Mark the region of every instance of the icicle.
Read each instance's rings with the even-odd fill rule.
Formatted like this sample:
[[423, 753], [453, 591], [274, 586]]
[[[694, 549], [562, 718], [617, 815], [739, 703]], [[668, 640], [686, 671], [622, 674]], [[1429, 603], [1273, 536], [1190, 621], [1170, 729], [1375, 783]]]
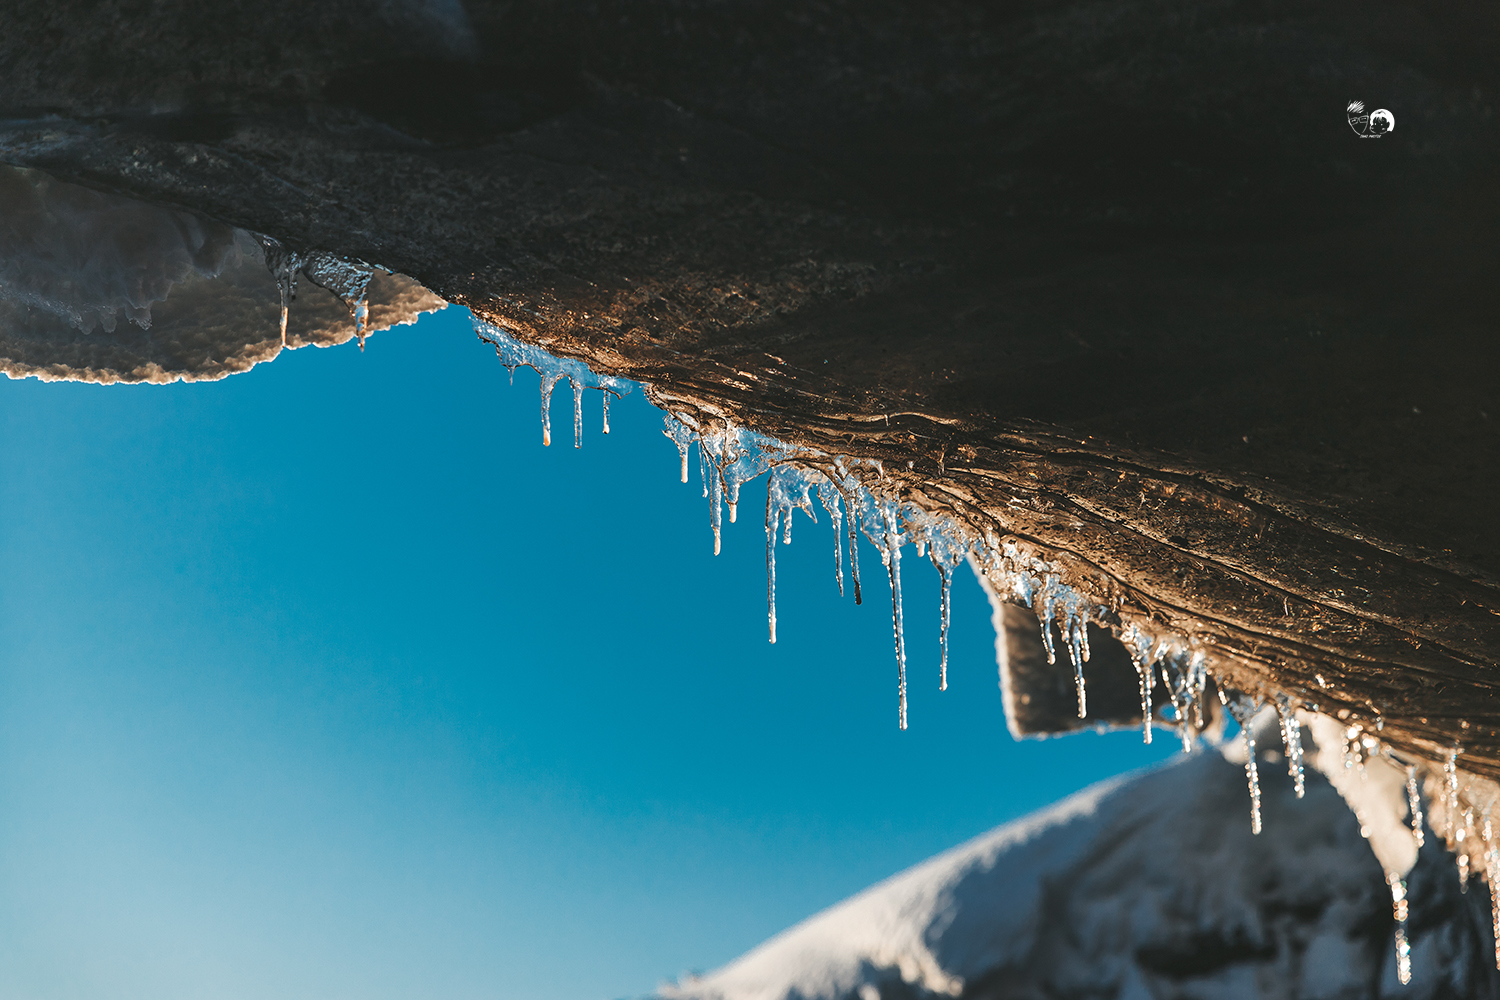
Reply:
[[542, 373], [540, 384], [542, 429], [544, 446], [550, 446], [551, 442], [550, 425], [550, 401], [555, 384], [562, 376], [552, 373]]
[[771, 469], [767, 484], [766, 519], [767, 545], [768, 619], [770, 642], [776, 643], [775, 568], [775, 549], [779, 527], [784, 544], [790, 544], [793, 510], [799, 508], [816, 521], [809, 492], [814, 481], [823, 479], [821, 474], [812, 470], [803, 471], [789, 466], [778, 466]]
[[1396, 872], [1387, 872], [1387, 879], [1393, 902], [1393, 914], [1395, 922], [1394, 939], [1398, 980], [1403, 986], [1411, 982], [1411, 971], [1410, 948], [1406, 933], [1408, 914], [1407, 888], [1404, 879]]
[[702, 495], [704, 499], [708, 499], [710, 495], [709, 472], [709, 460], [706, 446], [700, 435], [699, 440], [700, 477], [703, 491]]
[[1076, 593], [1070, 593], [1064, 621], [1070, 659], [1074, 668], [1078, 718], [1083, 719], [1087, 717], [1086, 683], [1083, 671], [1083, 664], [1088, 659], [1087, 638], [1087, 617], [1078, 613]]
[[301, 268], [303, 274], [314, 283], [339, 297], [349, 310], [355, 324], [355, 333], [362, 353], [367, 330], [369, 309], [367, 297], [368, 287], [374, 275], [374, 269], [364, 262], [324, 253], [312, 253], [303, 260]]
[[292, 271], [278, 281], [281, 300], [280, 321], [279, 325], [281, 346], [287, 348], [287, 334], [289, 322], [289, 303], [295, 296], [295, 275]]
[[[854, 590], [854, 598], [856, 605], [862, 604], [861, 582], [859, 568], [857, 532], [859, 528], [856, 508], [850, 495], [842, 483], [835, 481], [845, 504], [848, 528], [850, 572]], [[850, 477], [836, 461], [835, 471], [846, 482]]]
[[603, 402], [603, 424], [602, 433], [606, 435], [610, 434], [610, 427], [609, 418], [612, 393], [607, 390], [602, 390], [601, 394]]
[[[689, 453], [693, 443], [699, 440], [699, 435], [683, 421], [668, 412], [664, 421], [663, 434], [673, 442], [680, 456], [680, 481], [685, 484], [689, 481]], [[606, 415], [607, 413], [607, 404], [610, 393], [606, 392]]]
[[1152, 699], [1153, 678], [1150, 667], [1143, 663], [1139, 655], [1132, 655], [1132, 661], [1138, 676], [1143, 720], [1143, 742], [1150, 745], [1153, 739], [1152, 726], [1152, 716], [1153, 712]]
[[1416, 845], [1419, 849], [1424, 845], [1425, 837], [1423, 830], [1423, 817], [1417, 779], [1417, 769], [1415, 765], [1406, 765], [1406, 788], [1408, 800], [1410, 821], [1413, 837]]
[[581, 448], [583, 428], [582, 420], [583, 402], [583, 386], [578, 382], [570, 378], [570, 384], [572, 388], [574, 404], [574, 422], [575, 448]]
[[1181, 669], [1174, 658], [1161, 661], [1160, 671], [1164, 684], [1171, 695], [1179, 736], [1184, 753], [1191, 753], [1193, 749], [1193, 730], [1189, 712], [1194, 696], [1190, 670]]
[[888, 569], [892, 595], [893, 628], [898, 668], [898, 725], [901, 730], [907, 729], [906, 654], [904, 643], [904, 630], [900, 572], [900, 537], [896, 522], [894, 506], [887, 504], [883, 510], [886, 532], [886, 548], [883, 559]]
[[1289, 776], [1293, 777], [1295, 796], [1299, 799], [1303, 798], [1305, 793], [1305, 780], [1303, 756], [1300, 735], [1300, 723], [1286, 695], [1277, 695], [1276, 705], [1287, 762]]
[[261, 241], [266, 265], [276, 282], [280, 295], [280, 335], [282, 348], [286, 348], [289, 317], [289, 306], [296, 296], [296, 276], [304, 261], [303, 256], [270, 237], [261, 237]]
[[1201, 651], [1195, 651], [1190, 654], [1184, 680], [1185, 681], [1187, 705], [1193, 709], [1196, 716], [1196, 729], [1201, 731], [1207, 727], [1207, 721], [1204, 714], [1203, 697], [1208, 679], [1205, 654]]
[[901, 547], [907, 540], [901, 533], [898, 504], [890, 499], [878, 499], [866, 490], [861, 492], [863, 522], [862, 529], [881, 552], [882, 561], [888, 571], [892, 600], [892, 619], [895, 649], [898, 666], [898, 726], [903, 730], [907, 728], [906, 663], [907, 658], [904, 642], [904, 624], [900, 569]]
[[1495, 956], [1496, 968], [1500, 971], [1500, 847], [1496, 844], [1489, 810], [1487, 807], [1484, 820], [1483, 837], [1486, 848], [1485, 854], [1486, 876], [1491, 899], [1493, 939], [1495, 943]]
[[714, 539], [714, 556], [720, 555], [721, 550], [722, 490], [722, 477], [716, 464], [710, 459], [706, 458], [709, 482], [710, 521]]
[[369, 308], [367, 298], [362, 294], [357, 303], [354, 313], [357, 340], [360, 352], [364, 351], [368, 327]]
[[1444, 763], [1445, 797], [1444, 801], [1445, 823], [1445, 840], [1451, 843], [1455, 837], [1458, 803], [1458, 785], [1456, 763], [1456, 758], [1461, 751], [1457, 746], [1445, 752]]
[[843, 527], [843, 517], [840, 505], [840, 498], [836, 488], [832, 482], [825, 479], [818, 489], [819, 500], [829, 515], [833, 533], [835, 572], [839, 595], [844, 597], [844, 578], [841, 546]]
[[1055, 664], [1056, 658], [1052, 635], [1055, 588], [1058, 578], [1050, 575], [1045, 582], [1041, 594], [1042, 606], [1037, 612], [1042, 634], [1043, 643], [1049, 665]]
[[[767, 561], [767, 591], [769, 642], [773, 644], [777, 641], [777, 625], [775, 587], [775, 549], [777, 538], [777, 519], [779, 512], [775, 502], [775, 491], [768, 482], [765, 525], [767, 541], [766, 557]], [[792, 516], [788, 510], [788, 519]]]
[[939, 560], [934, 549], [932, 560], [940, 575], [941, 581], [940, 610], [940, 691], [946, 691], [948, 686], [947, 677], [949, 646], [949, 633], [951, 614], [951, 595], [952, 569], [942, 564]]
[[1472, 871], [1471, 858], [1469, 851], [1468, 836], [1473, 824], [1473, 814], [1471, 809], [1466, 809], [1463, 814], [1463, 824], [1457, 831], [1455, 835], [1455, 842], [1458, 853], [1457, 862], [1461, 892], [1466, 893], [1469, 879]]
[[1245, 765], [1251, 805], [1251, 833], [1257, 835], [1262, 831], [1261, 810], [1261, 797], [1256, 756], [1256, 745], [1252, 728], [1252, 721], [1261, 704], [1249, 696], [1239, 693], [1231, 695], [1223, 688], [1218, 688], [1220, 701], [1231, 713], [1239, 724], [1247, 756]]

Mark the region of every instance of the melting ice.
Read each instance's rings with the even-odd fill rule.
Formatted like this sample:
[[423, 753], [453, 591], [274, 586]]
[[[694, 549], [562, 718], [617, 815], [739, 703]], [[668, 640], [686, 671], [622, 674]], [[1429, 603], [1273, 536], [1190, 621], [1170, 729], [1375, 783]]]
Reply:
[[634, 385], [631, 381], [594, 374], [583, 362], [557, 357], [540, 347], [522, 342], [502, 327], [487, 322], [476, 316], [474, 320], [475, 333], [483, 340], [493, 345], [502, 364], [513, 375], [517, 367], [531, 367], [541, 378], [541, 415], [544, 446], [551, 443], [550, 403], [553, 390], [559, 381], [567, 379], [572, 389], [574, 408], [574, 447], [582, 447], [582, 402], [584, 389], [598, 389], [605, 396], [603, 432], [608, 434], [608, 397], [625, 395]]

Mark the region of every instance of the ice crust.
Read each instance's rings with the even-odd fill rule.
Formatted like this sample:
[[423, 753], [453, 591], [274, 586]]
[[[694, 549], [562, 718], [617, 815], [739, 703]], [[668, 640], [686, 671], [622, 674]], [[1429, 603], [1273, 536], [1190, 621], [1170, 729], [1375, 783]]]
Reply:
[[[687, 484], [691, 457], [696, 451], [715, 555], [722, 551], [724, 509], [734, 523], [743, 485], [762, 475], [768, 475], [765, 518], [768, 641], [777, 642], [776, 546], [790, 543], [796, 510], [817, 524], [820, 506], [832, 527], [835, 582], [844, 594], [844, 532], [855, 602], [863, 600], [856, 538], [862, 533], [880, 554], [890, 589], [899, 729], [908, 728], [906, 615], [902, 595], [902, 554], [908, 544], [933, 564], [941, 579], [938, 631], [939, 690], [946, 690], [952, 576], [959, 563], [967, 560], [997, 607], [996, 630], [1003, 628], [999, 604], [1018, 604], [1036, 612], [1048, 664], [1056, 663], [1054, 628], [1060, 636], [1073, 672], [1079, 718], [1087, 717], [1088, 625], [1111, 628], [1130, 653], [1140, 682], [1143, 741], [1150, 743], [1157, 718], [1151, 695], [1158, 675], [1167, 692], [1184, 754], [1193, 753], [1197, 735], [1213, 733], [1207, 700], [1211, 691], [1240, 726], [1240, 740], [1223, 755], [1243, 765], [1249, 803], [1249, 834], [1257, 837], [1264, 829], [1260, 746], [1274, 726], [1279, 733], [1292, 800], [1307, 795], [1306, 763], [1322, 773], [1354, 814], [1384, 873], [1396, 921], [1391, 952], [1396, 983], [1406, 985], [1412, 979], [1413, 953], [1407, 933], [1408, 887], [1406, 878], [1424, 841], [1415, 775], [1422, 762], [1401, 760], [1377, 735], [1362, 724], [1331, 719], [1286, 694], [1235, 690], [1197, 640], [1097, 604], [1065, 580], [1066, 572], [1020, 539], [978, 528], [953, 512], [927, 509], [902, 497], [899, 485], [878, 463], [785, 442], [716, 417], [668, 411], [662, 431], [678, 451], [680, 480]], [[1489, 807], [1500, 797], [1498, 786], [1479, 809], [1473, 802], [1483, 791], [1471, 782], [1465, 802], [1455, 761], [1462, 748], [1454, 747], [1445, 760], [1440, 795], [1445, 839], [1457, 852], [1460, 887], [1476, 872], [1493, 885], [1500, 874], [1500, 845], [1494, 836]], [[557, 382], [567, 378], [574, 392], [575, 446], [581, 444], [581, 399], [584, 388], [601, 390], [606, 400], [632, 390], [634, 383], [594, 373], [580, 361], [559, 358], [476, 316], [477, 336], [493, 345], [507, 370], [529, 365], [540, 374], [544, 444], [550, 443], [549, 398]], [[930, 993], [957, 995], [965, 979], [915, 947], [897, 963], [903, 982], [921, 981]], [[1088, 797], [1073, 799], [1028, 825], [996, 831], [995, 851], [1094, 806], [1112, 790], [1103, 786]], [[668, 991], [666, 996], [744, 998], [850, 995], [841, 979], [837, 993], [776, 993], [754, 988], [718, 992]], [[839, 907], [807, 926], [842, 926]], [[1303, 736], [1312, 733], [1316, 751], [1310, 759], [1304, 752]], [[775, 940], [730, 968], [735, 969], [773, 947]], [[1500, 938], [1499, 900], [1492, 907], [1492, 923]]]

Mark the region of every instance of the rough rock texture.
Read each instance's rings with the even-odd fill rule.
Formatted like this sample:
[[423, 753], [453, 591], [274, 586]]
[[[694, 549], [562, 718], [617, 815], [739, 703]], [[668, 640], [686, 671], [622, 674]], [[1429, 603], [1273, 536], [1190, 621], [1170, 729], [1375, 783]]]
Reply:
[[1260, 837], [1249, 833], [1244, 769], [1209, 750], [1146, 774], [1105, 783], [995, 830], [880, 883], [778, 935], [720, 970], [661, 989], [672, 1000], [907, 1000], [955, 996], [977, 1000], [1120, 998], [1458, 998], [1475, 999], [1500, 995], [1500, 976], [1494, 969], [1488, 895], [1481, 886], [1462, 895], [1449, 857], [1431, 838], [1409, 876], [1412, 983], [1397, 983], [1391, 900], [1381, 869], [1359, 834], [1359, 823], [1324, 777], [1311, 772], [1305, 799], [1296, 800], [1278, 754], [1261, 760], [1266, 826]]
[[[883, 459], [892, 489], [1032, 546], [1103, 604], [1198, 638], [1241, 688], [1290, 693], [1327, 711], [1383, 717], [1386, 742], [1430, 757], [1461, 739], [1467, 769], [1500, 776], [1500, 523], [1492, 514], [1499, 480], [1500, 130], [1491, 107], [1500, 77], [1500, 8], [1479, 1], [1037, 0], [1030, 2], [454, 2], [150, 4], [18, 0], [0, 14], [0, 159], [275, 237], [295, 248], [340, 252], [411, 274], [440, 295], [610, 373], [650, 381], [659, 400], [829, 450]], [[1352, 99], [1395, 112], [1395, 132], [1359, 139], [1344, 119]]]

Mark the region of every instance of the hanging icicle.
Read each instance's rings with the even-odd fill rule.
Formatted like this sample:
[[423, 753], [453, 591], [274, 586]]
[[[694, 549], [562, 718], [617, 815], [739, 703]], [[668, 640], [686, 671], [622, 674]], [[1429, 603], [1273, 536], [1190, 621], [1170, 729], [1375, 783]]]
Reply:
[[1456, 759], [1462, 750], [1456, 746], [1445, 753], [1443, 766], [1444, 784], [1445, 840], [1452, 843], [1455, 838], [1458, 804], [1458, 782], [1456, 764]]
[[769, 642], [776, 643], [775, 562], [775, 550], [779, 528], [782, 544], [790, 544], [793, 509], [800, 509], [816, 523], [816, 517], [811, 498], [811, 490], [820, 481], [827, 482], [821, 474], [812, 470], [802, 470], [789, 466], [778, 466], [771, 469], [767, 482], [767, 501], [766, 516]]
[[297, 274], [304, 262], [303, 256], [273, 238], [263, 236], [258, 238], [262, 246], [265, 263], [276, 283], [280, 296], [280, 338], [282, 347], [286, 349], [289, 318], [289, 306], [296, 296], [296, 284]]
[[1301, 742], [1300, 724], [1295, 711], [1286, 695], [1282, 694], [1276, 697], [1276, 706], [1289, 774], [1293, 779], [1295, 796], [1299, 799], [1303, 798], [1305, 793], [1305, 779], [1303, 753]]
[[818, 496], [820, 502], [829, 516], [832, 528], [835, 574], [839, 595], [844, 597], [844, 578], [841, 546], [843, 527], [843, 516], [840, 495], [836, 486], [824, 476], [818, 487]]
[[1398, 980], [1403, 985], [1409, 984], [1412, 976], [1410, 953], [1410, 947], [1406, 932], [1409, 908], [1408, 904], [1406, 882], [1398, 872], [1387, 872], [1387, 881], [1393, 901], [1393, 914], [1395, 923], [1394, 940]]
[[1256, 745], [1252, 723], [1261, 706], [1260, 701], [1246, 694], [1228, 691], [1220, 686], [1218, 693], [1221, 702], [1230, 712], [1240, 726], [1246, 754], [1246, 773], [1251, 805], [1251, 833], [1258, 835], [1262, 831], [1261, 808], [1261, 797], [1256, 756]]
[[1408, 799], [1409, 817], [1413, 838], [1417, 847], [1421, 848], [1425, 842], [1425, 837], [1423, 829], [1423, 815], [1421, 807], [1421, 798], [1419, 793], [1416, 766], [1408, 764], [1405, 769], [1406, 773], [1406, 791]]
[[1490, 812], [1492, 806], [1486, 808], [1484, 816], [1483, 837], [1485, 848], [1484, 856], [1488, 886], [1491, 899], [1492, 929], [1495, 950], [1494, 955], [1497, 970], [1500, 970], [1500, 846], [1496, 842]]
[[777, 521], [780, 511], [775, 501], [773, 491], [768, 488], [767, 495], [765, 528], [766, 536], [767, 584], [768, 622], [769, 642], [773, 644], [777, 641], [776, 592], [776, 577], [775, 550], [777, 539]]
[[361, 261], [325, 253], [313, 253], [308, 255], [301, 265], [301, 271], [309, 280], [340, 298], [348, 309], [355, 324], [355, 333], [360, 351], [364, 350], [369, 311], [367, 295], [369, 285], [374, 275], [374, 268]]
[[1462, 823], [1455, 835], [1455, 840], [1457, 855], [1457, 865], [1461, 892], [1466, 894], [1470, 877], [1472, 873], [1472, 860], [1470, 855], [1471, 841], [1470, 834], [1473, 824], [1473, 814], [1472, 809], [1466, 809], [1462, 816]]
[[[573, 390], [575, 446], [582, 446], [582, 393], [585, 388], [600, 389], [606, 398], [606, 434], [608, 397], [624, 396], [636, 385], [628, 380], [595, 374], [583, 362], [554, 356], [541, 347], [517, 340], [508, 330], [475, 316], [472, 322], [476, 335], [494, 347], [498, 358], [513, 378], [515, 370], [520, 367], [530, 367], [539, 374], [540, 406], [544, 445], [551, 445], [550, 402], [553, 390], [560, 379], [568, 379]], [[697, 435], [680, 420], [668, 414], [666, 432], [683, 449], [676, 435], [685, 433], [690, 441]]]

